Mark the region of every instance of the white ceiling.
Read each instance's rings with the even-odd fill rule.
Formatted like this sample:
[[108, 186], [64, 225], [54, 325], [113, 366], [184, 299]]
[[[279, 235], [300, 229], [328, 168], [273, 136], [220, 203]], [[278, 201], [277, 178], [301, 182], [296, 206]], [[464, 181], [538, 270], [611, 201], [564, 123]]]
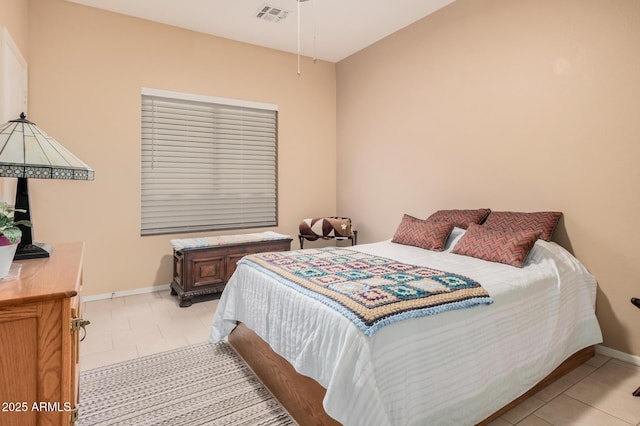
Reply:
[[[72, 2], [231, 39], [293, 53], [297, 52], [298, 29], [297, 0], [67, 0]], [[300, 4], [300, 50], [303, 55], [333, 62], [337, 62], [454, 1], [449, 0], [304, 0]], [[289, 12], [286, 18], [276, 23], [258, 19], [255, 15], [266, 5], [281, 8]]]

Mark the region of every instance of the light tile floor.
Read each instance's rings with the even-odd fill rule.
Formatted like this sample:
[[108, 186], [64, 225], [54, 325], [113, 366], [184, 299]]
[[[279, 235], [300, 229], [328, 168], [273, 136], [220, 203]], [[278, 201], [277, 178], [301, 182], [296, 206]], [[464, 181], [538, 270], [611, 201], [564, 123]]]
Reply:
[[[85, 370], [159, 352], [208, 341], [210, 326], [218, 301], [213, 299], [195, 303], [190, 308], [179, 308], [176, 296], [171, 296], [168, 291], [157, 292], [88, 302], [84, 302], [84, 317], [90, 321], [85, 339], [81, 344], [81, 369]], [[595, 426], [640, 425], [640, 398], [633, 397], [631, 393], [640, 385], [640, 367], [597, 354], [592, 359], [495, 420], [490, 426], [518, 425], [523, 426]]]
[[180, 308], [176, 297], [170, 295], [169, 290], [87, 302], [83, 304], [83, 317], [92, 323], [86, 327], [86, 338], [81, 342], [80, 353], [81, 370], [85, 370], [147, 355], [208, 341], [211, 323], [218, 302], [216, 298], [198, 302], [187, 308]]

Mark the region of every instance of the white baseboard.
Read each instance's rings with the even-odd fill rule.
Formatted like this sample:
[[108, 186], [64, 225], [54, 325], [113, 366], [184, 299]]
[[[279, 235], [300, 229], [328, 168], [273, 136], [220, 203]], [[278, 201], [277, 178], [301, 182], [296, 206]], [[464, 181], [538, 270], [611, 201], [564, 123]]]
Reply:
[[632, 364], [640, 366], [640, 357], [630, 354], [626, 353], [600, 345], [596, 345], [595, 349], [597, 353], [626, 362]]
[[154, 286], [135, 289], [117, 292], [100, 294], [96, 295], [82, 297], [82, 301], [85, 302], [101, 300], [140, 294], [150, 293], [158, 291], [166, 291], [170, 289], [170, 284], [166, 284], [164, 285]]

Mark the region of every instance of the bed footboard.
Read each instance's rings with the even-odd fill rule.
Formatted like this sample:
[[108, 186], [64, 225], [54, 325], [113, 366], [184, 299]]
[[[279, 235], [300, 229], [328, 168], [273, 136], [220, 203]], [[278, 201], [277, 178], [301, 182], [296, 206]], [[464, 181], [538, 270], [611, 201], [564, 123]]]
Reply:
[[[240, 322], [228, 338], [229, 343], [250, 367], [259, 378], [298, 423], [302, 425], [341, 425], [337, 421], [327, 415], [323, 408], [322, 403], [326, 390], [314, 380], [296, 372], [289, 362], [274, 352], [267, 343], [245, 325]], [[527, 392], [479, 423], [479, 425], [486, 425], [532, 395], [593, 357], [595, 352], [594, 346], [590, 346], [577, 352], [568, 358], [550, 374]]]
[[296, 372], [289, 362], [274, 352], [267, 343], [245, 325], [240, 322], [228, 338], [229, 343], [244, 360], [258, 377], [298, 423], [306, 426], [341, 425], [337, 421], [327, 415], [322, 405], [326, 390], [314, 380]]

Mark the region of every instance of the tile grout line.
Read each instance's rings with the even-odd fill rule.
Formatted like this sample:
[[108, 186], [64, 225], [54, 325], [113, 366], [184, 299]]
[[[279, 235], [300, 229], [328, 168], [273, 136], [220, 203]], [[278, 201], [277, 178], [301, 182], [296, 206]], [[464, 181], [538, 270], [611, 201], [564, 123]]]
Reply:
[[560, 395], [562, 395], [575, 401], [585, 405], [606, 415], [612, 417], [616, 418], [616, 419], [621, 421], [626, 424], [633, 425], [633, 423], [630, 423], [614, 414], [608, 412], [600, 409], [589, 404], [585, 402], [575, 398], [569, 395], [565, 395], [564, 393]]
[[[570, 387], [559, 395], [557, 396], [563, 395], [571, 399], [587, 406], [604, 414], [615, 418], [621, 421], [626, 424], [633, 425], [633, 423], [630, 423], [614, 414], [603, 410], [596, 407], [590, 404], [575, 398], [567, 394], [568, 391], [580, 383], [585, 379], [589, 377], [609, 363], [613, 358], [609, 358], [609, 359], [599, 367], [597, 367], [590, 373], [584, 377], [579, 381]], [[607, 385], [595, 379], [592, 379], [601, 385]]]

